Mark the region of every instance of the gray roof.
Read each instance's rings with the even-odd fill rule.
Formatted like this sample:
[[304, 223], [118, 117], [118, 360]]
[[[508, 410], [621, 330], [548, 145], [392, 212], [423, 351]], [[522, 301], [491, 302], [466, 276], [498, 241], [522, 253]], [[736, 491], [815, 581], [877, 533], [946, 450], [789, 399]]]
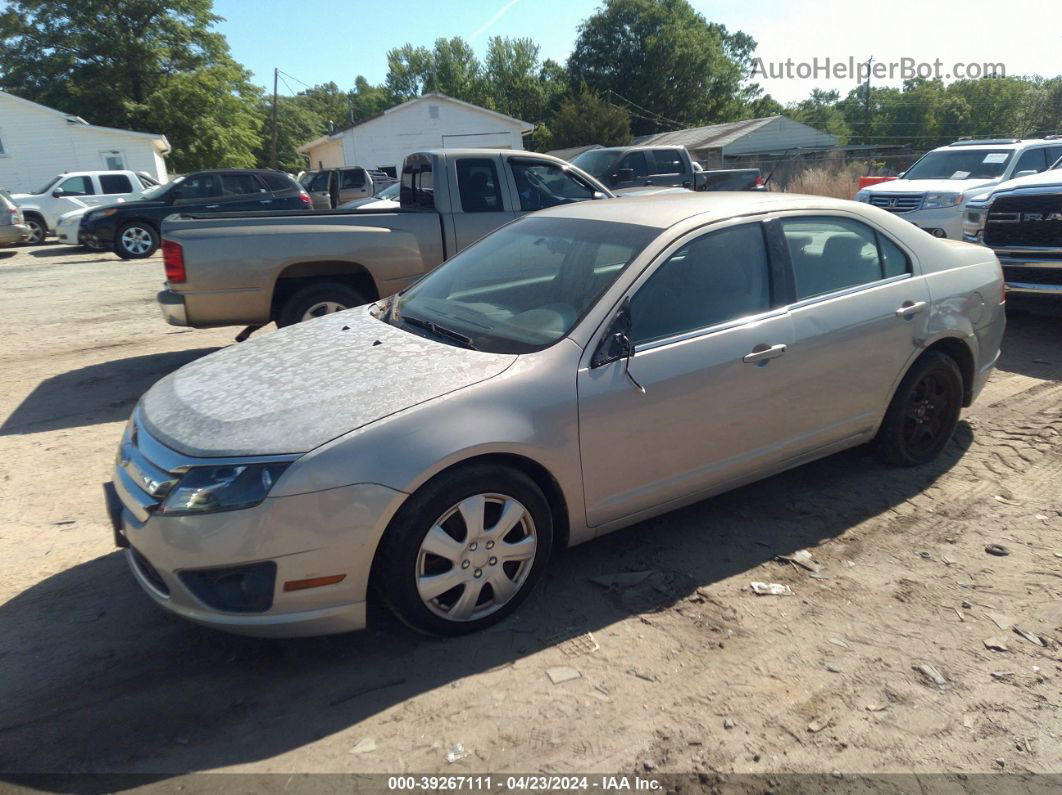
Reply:
[[591, 144], [548, 151], [545, 153], [565, 160], [570, 160], [586, 151], [603, 148], [600, 144]]
[[715, 148], [722, 147], [754, 131], [780, 117], [776, 116], [717, 124], [682, 130], [639, 136], [633, 139], [635, 145], [673, 145], [684, 146], [690, 149]]

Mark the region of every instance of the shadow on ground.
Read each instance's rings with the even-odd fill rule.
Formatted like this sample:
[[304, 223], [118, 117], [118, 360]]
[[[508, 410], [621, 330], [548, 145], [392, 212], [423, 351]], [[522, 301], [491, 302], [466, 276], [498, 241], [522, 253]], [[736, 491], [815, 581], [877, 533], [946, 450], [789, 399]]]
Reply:
[[1062, 296], [1009, 295], [1007, 299], [1007, 328], [1002, 346], [1002, 353], [998, 366], [1000, 370], [1046, 380], [1059, 380], [1062, 369]]
[[39, 383], [33, 390], [0, 425], [0, 435], [25, 434], [104, 423], [125, 419], [140, 396], [159, 378], [217, 349], [212, 347], [137, 356], [91, 365], [54, 376]]
[[[938, 462], [914, 470], [882, 466], [863, 448], [854, 449], [624, 530], [568, 551], [553, 562], [542, 584], [520, 611], [494, 630], [465, 638], [436, 640], [412, 636], [379, 610], [371, 611], [371, 630], [342, 636], [288, 641], [264, 641], [220, 634], [168, 617], [139, 592], [117, 551], [41, 581], [0, 608], [0, 778], [14, 782], [20, 773], [141, 772], [161, 778], [270, 758], [341, 731], [415, 696], [515, 661], [587, 631], [597, 631], [627, 617], [670, 608], [702, 586], [737, 575], [775, 557], [833, 538], [921, 492], [960, 459], [974, 439], [965, 421]], [[593, 576], [647, 568], [660, 572], [643, 586], [607, 591], [588, 581]], [[121, 780], [49, 778], [35, 779], [38, 788], [75, 791], [111, 791], [125, 787]]]

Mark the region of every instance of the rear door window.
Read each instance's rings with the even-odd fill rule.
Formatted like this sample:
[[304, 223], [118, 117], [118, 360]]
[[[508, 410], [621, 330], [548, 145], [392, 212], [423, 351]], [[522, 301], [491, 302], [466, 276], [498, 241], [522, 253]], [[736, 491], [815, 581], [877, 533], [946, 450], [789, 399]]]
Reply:
[[796, 287], [796, 299], [801, 300], [857, 286], [864, 285], [909, 272], [910, 264], [906, 255], [896, 244], [867, 225], [850, 219], [834, 217], [800, 217], [781, 219], [781, 225], [791, 258]]
[[664, 175], [681, 174], [684, 169], [682, 159], [677, 151], [673, 149], [659, 149], [651, 151], [652, 165], [651, 175]]
[[120, 174], [116, 175], [100, 175], [99, 178], [102, 194], [125, 194], [133, 192], [133, 186], [128, 176]]
[[241, 196], [263, 192], [253, 174], [220, 174], [222, 195], [226, 197]]
[[218, 197], [220, 192], [215, 175], [211, 174], [190, 175], [174, 188], [173, 199], [183, 201], [194, 201]]
[[288, 177], [282, 174], [270, 173], [264, 173], [257, 175], [264, 183], [269, 190], [275, 192], [282, 192], [289, 191], [296, 187], [295, 183]]
[[467, 213], [484, 212], [503, 212], [502, 198], [495, 161], [487, 158], [463, 158], [456, 163], [457, 178], [462, 210]]
[[366, 175], [364, 169], [346, 169], [341, 172], [341, 189], [354, 189], [363, 188], [366, 183]]

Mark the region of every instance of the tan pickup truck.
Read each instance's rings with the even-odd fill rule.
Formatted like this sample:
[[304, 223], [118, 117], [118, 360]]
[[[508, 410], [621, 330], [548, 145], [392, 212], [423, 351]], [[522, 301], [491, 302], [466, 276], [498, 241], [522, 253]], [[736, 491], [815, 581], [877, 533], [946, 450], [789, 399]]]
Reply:
[[521, 151], [450, 149], [416, 153], [406, 158], [401, 175], [400, 209], [392, 210], [283, 211], [215, 214], [208, 216], [170, 216], [161, 226], [167, 283], [157, 299], [169, 324], [201, 328], [230, 325], [258, 326], [275, 320], [279, 327], [366, 303], [396, 292], [476, 240], [521, 215], [547, 207], [584, 200], [611, 198], [613, 194], [594, 178], [559, 158]]

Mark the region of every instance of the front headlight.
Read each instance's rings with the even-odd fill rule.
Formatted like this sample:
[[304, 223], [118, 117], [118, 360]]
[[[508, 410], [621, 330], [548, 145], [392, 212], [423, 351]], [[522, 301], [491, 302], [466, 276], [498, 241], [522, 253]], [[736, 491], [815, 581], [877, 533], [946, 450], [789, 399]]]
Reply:
[[254, 464], [192, 468], [181, 479], [158, 508], [158, 513], [167, 516], [201, 514], [249, 508], [260, 503], [267, 495], [274, 484], [290, 464], [290, 462]]
[[987, 210], [979, 208], [972, 208], [968, 205], [963, 215], [962, 229], [964, 238], [969, 242], [977, 241], [982, 243], [984, 230], [987, 214]]
[[91, 211], [85, 216], [86, 220], [95, 220], [111, 216], [117, 212], [117, 208], [107, 208]]
[[870, 191], [864, 189], [857, 192], [855, 196], [855, 200], [863, 203], [869, 202], [870, 195]]
[[923, 209], [933, 209], [944, 208], [959, 205], [962, 201], [963, 197], [963, 193], [943, 192], [927, 193], [923, 205]]

